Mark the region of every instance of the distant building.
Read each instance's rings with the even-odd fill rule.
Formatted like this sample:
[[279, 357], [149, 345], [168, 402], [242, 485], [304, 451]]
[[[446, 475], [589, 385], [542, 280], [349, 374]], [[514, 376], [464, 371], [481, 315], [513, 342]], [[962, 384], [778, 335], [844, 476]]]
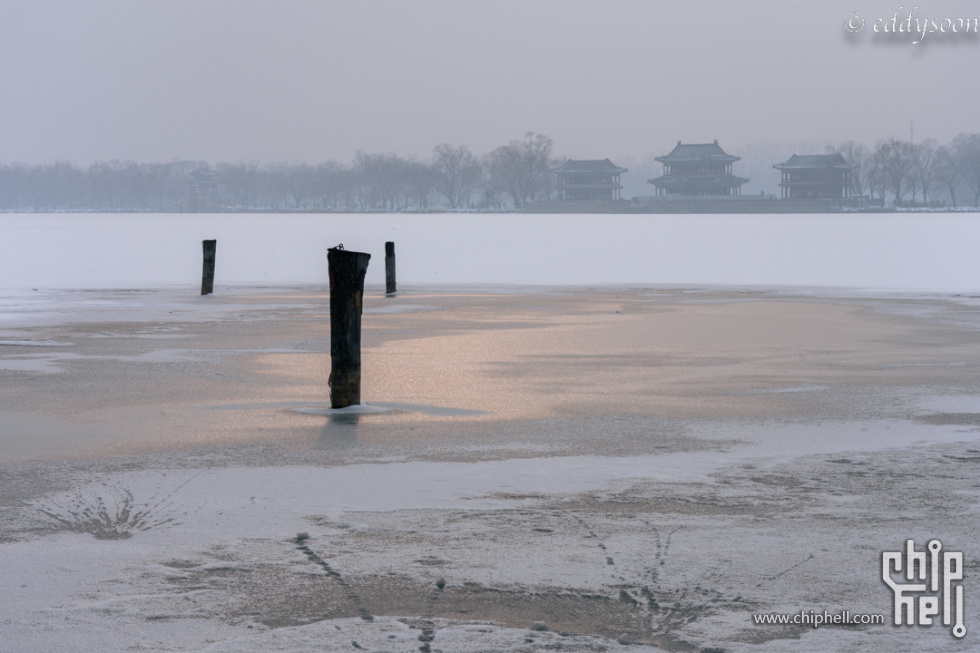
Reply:
[[620, 174], [627, 172], [626, 168], [617, 167], [607, 158], [603, 160], [569, 160], [559, 167], [552, 170], [558, 177], [557, 190], [557, 201], [616, 201], [621, 199]]
[[190, 196], [188, 202], [188, 211], [193, 212], [206, 212], [215, 208], [217, 203], [218, 187], [217, 174], [209, 166], [204, 166], [191, 173], [188, 181], [190, 188]]
[[794, 155], [784, 163], [772, 166], [783, 174], [780, 186], [782, 199], [851, 199], [853, 184], [853, 171], [857, 166], [853, 164], [848, 164], [840, 153], [820, 155]]
[[673, 151], [667, 155], [655, 158], [664, 165], [663, 176], [647, 181], [657, 187], [657, 195], [712, 196], [725, 196], [740, 195], [740, 187], [749, 180], [732, 174], [732, 164], [741, 158], [724, 153], [717, 140], [710, 144], [683, 144], [679, 141]]

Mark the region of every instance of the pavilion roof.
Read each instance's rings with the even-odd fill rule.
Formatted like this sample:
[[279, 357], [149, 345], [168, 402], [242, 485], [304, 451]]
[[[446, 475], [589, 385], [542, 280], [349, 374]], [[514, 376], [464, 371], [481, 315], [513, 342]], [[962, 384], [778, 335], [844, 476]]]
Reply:
[[627, 168], [622, 168], [618, 167], [607, 158], [602, 160], [569, 160], [557, 168], [551, 170], [557, 174], [621, 174], [627, 172]]
[[709, 144], [682, 144], [679, 140], [677, 145], [667, 156], [655, 157], [657, 161], [669, 164], [704, 161], [723, 162], [727, 163], [738, 161], [739, 157], [727, 154], [719, 145], [717, 141]]
[[191, 181], [201, 183], [212, 183], [216, 180], [217, 174], [214, 170], [207, 166], [203, 166], [190, 173]]
[[858, 167], [854, 164], [849, 164], [840, 153], [832, 153], [834, 154], [812, 155], [793, 155], [785, 163], [774, 165], [773, 167], [780, 170], [825, 168], [831, 168], [846, 169]]

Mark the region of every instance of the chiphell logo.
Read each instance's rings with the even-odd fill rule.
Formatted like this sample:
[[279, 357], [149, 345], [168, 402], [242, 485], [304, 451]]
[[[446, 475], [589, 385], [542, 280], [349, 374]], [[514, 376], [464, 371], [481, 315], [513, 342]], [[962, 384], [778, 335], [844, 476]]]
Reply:
[[[938, 539], [930, 540], [925, 550], [917, 551], [913, 539], [908, 539], [904, 551], [884, 551], [882, 557], [882, 579], [894, 593], [894, 625], [911, 625], [930, 626], [939, 614], [941, 597], [942, 601], [942, 623], [947, 626], [952, 625], [951, 634], [957, 638], [965, 637], [967, 630], [963, 622], [963, 552], [942, 551], [943, 545]], [[896, 574], [901, 582], [897, 582], [892, 574]]]

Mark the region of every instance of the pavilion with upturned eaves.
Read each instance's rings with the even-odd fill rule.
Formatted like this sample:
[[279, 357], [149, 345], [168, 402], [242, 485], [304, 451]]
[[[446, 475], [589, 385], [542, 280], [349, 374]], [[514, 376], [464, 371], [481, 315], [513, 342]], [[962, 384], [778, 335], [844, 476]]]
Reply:
[[840, 153], [820, 155], [793, 155], [784, 163], [772, 166], [783, 174], [780, 186], [782, 199], [851, 199], [853, 184], [853, 171], [858, 166], [846, 162]]
[[663, 164], [663, 176], [647, 181], [657, 187], [657, 195], [712, 196], [724, 196], [741, 195], [740, 187], [749, 180], [732, 174], [732, 164], [741, 158], [725, 153], [716, 140], [710, 144], [683, 144], [680, 140], [674, 149], [667, 155], [655, 159]]
[[620, 175], [627, 172], [626, 168], [617, 167], [607, 158], [603, 160], [569, 160], [559, 167], [551, 170], [558, 178], [556, 192], [558, 201], [615, 201], [621, 199]]
[[203, 212], [214, 209], [217, 203], [218, 187], [217, 173], [206, 165], [191, 172], [188, 182], [191, 193], [187, 203], [189, 212]]

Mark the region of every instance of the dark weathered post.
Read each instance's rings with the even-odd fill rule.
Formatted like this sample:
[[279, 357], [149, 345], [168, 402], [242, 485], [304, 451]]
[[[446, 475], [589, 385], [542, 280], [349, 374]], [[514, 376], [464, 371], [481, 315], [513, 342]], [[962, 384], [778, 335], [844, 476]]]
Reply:
[[330, 288], [331, 370], [329, 380], [332, 408], [336, 409], [360, 403], [361, 347], [361, 319], [363, 296], [363, 286], [370, 254], [345, 250], [340, 246], [328, 249]]
[[201, 295], [211, 294], [213, 290], [216, 250], [216, 240], [202, 240], [203, 252], [203, 267], [201, 291]]
[[386, 294], [392, 294], [396, 293], [396, 278], [395, 249], [394, 242], [389, 241], [385, 243], [385, 249], [386, 255], [385, 259], [386, 271]]

